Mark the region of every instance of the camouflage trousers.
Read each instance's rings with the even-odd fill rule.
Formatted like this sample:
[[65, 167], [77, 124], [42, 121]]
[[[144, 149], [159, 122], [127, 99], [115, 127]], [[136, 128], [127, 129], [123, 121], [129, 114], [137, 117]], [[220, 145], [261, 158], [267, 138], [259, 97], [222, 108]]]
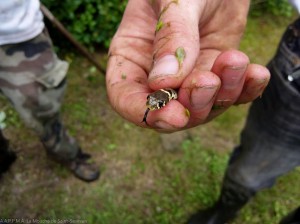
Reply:
[[61, 122], [59, 112], [66, 87], [66, 75], [68, 68], [68, 63], [59, 59], [53, 50], [51, 40], [46, 30], [39, 35], [28, 41], [16, 44], [12, 44], [0, 46], [0, 89], [3, 95], [6, 96], [27, 126], [35, 131], [48, 152], [58, 158], [65, 160], [69, 160], [75, 158], [79, 148], [75, 140], [70, 136], [67, 133]]

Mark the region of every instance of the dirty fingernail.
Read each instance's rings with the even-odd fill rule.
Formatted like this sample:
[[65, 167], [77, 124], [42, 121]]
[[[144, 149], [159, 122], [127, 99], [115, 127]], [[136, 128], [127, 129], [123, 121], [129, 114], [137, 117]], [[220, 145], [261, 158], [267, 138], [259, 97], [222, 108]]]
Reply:
[[209, 86], [207, 87], [196, 87], [192, 89], [191, 96], [191, 104], [194, 109], [201, 109], [208, 105], [212, 101], [215, 96], [216, 92], [218, 88], [217, 86]]
[[167, 55], [165, 56], [154, 63], [154, 66], [152, 70], [149, 75], [149, 79], [155, 78], [160, 76], [164, 76], [173, 75], [177, 74], [179, 67], [178, 61], [174, 55]]
[[228, 67], [224, 69], [222, 76], [222, 83], [224, 88], [227, 89], [233, 89], [237, 87], [244, 77], [244, 75], [243, 75], [246, 68], [247, 67]]

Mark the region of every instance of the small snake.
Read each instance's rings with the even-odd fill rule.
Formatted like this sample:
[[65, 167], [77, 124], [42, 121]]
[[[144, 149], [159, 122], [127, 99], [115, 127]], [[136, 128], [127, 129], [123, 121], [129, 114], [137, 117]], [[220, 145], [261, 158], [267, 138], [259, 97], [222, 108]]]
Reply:
[[167, 103], [174, 99], [177, 99], [177, 92], [174, 90], [170, 88], [164, 88], [166, 89], [161, 89], [152, 93], [147, 96], [147, 100], [146, 104], [147, 108], [144, 115], [142, 122], [145, 122], [147, 126], [148, 124], [146, 120], [149, 112], [150, 111], [157, 110], [162, 108], [162, 107], [166, 106]]

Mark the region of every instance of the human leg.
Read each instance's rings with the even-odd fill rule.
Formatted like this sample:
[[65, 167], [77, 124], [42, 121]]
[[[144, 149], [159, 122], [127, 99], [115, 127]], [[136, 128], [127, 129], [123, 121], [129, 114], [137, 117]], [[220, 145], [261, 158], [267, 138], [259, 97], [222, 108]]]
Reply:
[[59, 112], [63, 96], [66, 86], [66, 79], [65, 77], [68, 67], [67, 63], [58, 59], [56, 55], [53, 51], [51, 41], [46, 32], [44, 32], [33, 39], [23, 43], [1, 46], [0, 51], [0, 87], [3, 94], [7, 97], [18, 112], [28, 127], [32, 128], [40, 139], [49, 154], [68, 167], [77, 177], [86, 181], [91, 181], [97, 179], [99, 175], [99, 170], [92, 164], [88, 163], [89, 155], [82, 152], [75, 139], [68, 134], [61, 121]]
[[[227, 168], [220, 197], [215, 205], [205, 211], [200, 211], [191, 217], [188, 224], [222, 224], [234, 218], [239, 211], [256, 193], [262, 189], [270, 187], [275, 183], [276, 178], [287, 173], [287, 172], [300, 165], [300, 92], [296, 80], [291, 81], [289, 75], [300, 71], [300, 20], [297, 20], [293, 25], [289, 27], [284, 35], [276, 55], [269, 64], [269, 68], [271, 73], [271, 81], [262, 97], [254, 102], [250, 109], [246, 125], [241, 136], [241, 145], [237, 147], [232, 156]], [[296, 217], [292, 212], [290, 217]]]

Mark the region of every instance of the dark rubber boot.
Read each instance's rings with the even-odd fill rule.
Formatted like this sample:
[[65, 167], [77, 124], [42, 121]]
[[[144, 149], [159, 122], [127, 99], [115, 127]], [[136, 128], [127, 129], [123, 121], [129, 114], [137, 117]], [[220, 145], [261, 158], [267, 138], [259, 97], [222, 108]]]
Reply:
[[254, 192], [253, 191], [242, 186], [232, 181], [227, 178], [224, 182], [223, 188], [219, 199], [217, 203], [212, 207], [205, 210], [201, 210], [191, 216], [187, 223], [188, 224], [223, 224], [227, 223], [232, 220], [236, 217], [240, 209], [248, 202], [250, 198], [254, 196]]
[[70, 162], [69, 165], [70, 170], [71, 170], [76, 177], [82, 180], [87, 182], [91, 182], [96, 180], [99, 178], [100, 174], [99, 168], [92, 162], [90, 160], [91, 156], [89, 154], [85, 153], [82, 152], [81, 149], [80, 149], [75, 159]]
[[187, 224], [224, 224], [231, 220], [233, 220], [236, 216], [237, 211], [227, 208], [222, 205], [222, 203], [218, 202], [212, 207], [205, 210], [200, 211], [191, 216]]
[[99, 168], [91, 161], [91, 157], [88, 153], [84, 153], [80, 148], [75, 158], [71, 160], [69, 160], [63, 159], [52, 153], [48, 152], [48, 156], [65, 167], [73, 173], [75, 177], [76, 177], [86, 182], [91, 182], [96, 180], [99, 178], [100, 174]]
[[9, 170], [10, 167], [16, 159], [17, 158], [15, 153], [9, 148], [9, 141], [3, 137], [1, 130], [0, 132], [0, 179], [2, 174]]
[[90, 160], [91, 156], [89, 154], [82, 152], [82, 151], [74, 138], [69, 135], [63, 125], [58, 115], [50, 119], [45, 126], [45, 133], [43, 137], [41, 137], [41, 141], [46, 149], [47, 153], [52, 159], [61, 164], [68, 169], [78, 178], [84, 181], [89, 182], [94, 181], [98, 179], [100, 175], [99, 168]]
[[300, 207], [297, 208], [297, 209], [293, 211], [285, 217], [283, 218], [279, 224], [300, 224]]

